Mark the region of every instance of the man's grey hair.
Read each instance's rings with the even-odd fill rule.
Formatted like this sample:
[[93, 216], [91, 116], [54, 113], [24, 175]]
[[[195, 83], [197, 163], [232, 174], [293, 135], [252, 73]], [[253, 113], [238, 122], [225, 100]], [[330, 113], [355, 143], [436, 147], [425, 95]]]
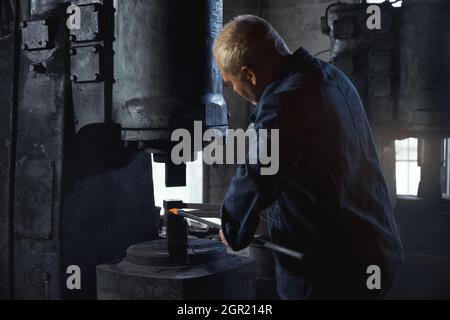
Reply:
[[244, 65], [258, 69], [262, 57], [269, 56], [275, 52], [285, 55], [290, 54], [290, 51], [282, 37], [278, 33], [267, 21], [259, 17], [252, 15], [241, 15], [236, 17], [225, 25], [215, 40], [213, 47], [213, 52], [216, 60], [223, 70], [232, 74], [239, 74], [242, 66]]

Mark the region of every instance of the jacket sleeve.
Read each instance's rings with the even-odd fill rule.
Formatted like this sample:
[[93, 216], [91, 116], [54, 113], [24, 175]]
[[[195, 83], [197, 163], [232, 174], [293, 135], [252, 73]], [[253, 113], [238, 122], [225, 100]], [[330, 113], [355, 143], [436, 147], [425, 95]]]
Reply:
[[[278, 158], [279, 169], [273, 174], [261, 174], [264, 165], [261, 164], [259, 154], [257, 156], [256, 164], [249, 163], [249, 153], [247, 155], [245, 164], [239, 165], [232, 179], [225, 197], [221, 211], [222, 227], [225, 238], [231, 248], [236, 251], [240, 250], [249, 245], [252, 240], [259, 221], [259, 213], [273, 203], [278, 197], [280, 193], [283, 174], [286, 164], [283, 155], [283, 149], [279, 149]], [[261, 103], [258, 107], [258, 111], [255, 122], [255, 129], [259, 139], [258, 147], [261, 147], [261, 143], [267, 143], [267, 151], [271, 150], [272, 143], [277, 143], [282, 140], [282, 133], [280, 129], [280, 117], [283, 112], [283, 108], [278, 98], [274, 97]], [[270, 129], [278, 129], [280, 135], [278, 140], [272, 141], [272, 137]], [[258, 133], [260, 129], [267, 129], [267, 138]], [[272, 160], [278, 155], [270, 155]]]

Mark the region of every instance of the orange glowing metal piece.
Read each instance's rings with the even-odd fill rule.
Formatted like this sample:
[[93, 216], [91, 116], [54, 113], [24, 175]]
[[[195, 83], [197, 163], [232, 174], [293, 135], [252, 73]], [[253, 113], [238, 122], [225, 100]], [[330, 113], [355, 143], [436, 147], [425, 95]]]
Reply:
[[176, 215], [179, 215], [178, 210], [177, 208], [171, 208], [173, 209], [169, 209], [169, 213], [170, 212]]

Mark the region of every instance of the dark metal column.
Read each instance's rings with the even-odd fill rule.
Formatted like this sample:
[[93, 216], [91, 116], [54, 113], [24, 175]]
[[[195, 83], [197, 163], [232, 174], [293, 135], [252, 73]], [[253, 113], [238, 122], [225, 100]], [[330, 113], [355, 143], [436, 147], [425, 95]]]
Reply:
[[429, 134], [419, 140], [419, 146], [418, 150], [419, 154], [418, 161], [421, 168], [421, 178], [418, 189], [418, 196], [425, 198], [442, 198], [441, 181], [441, 169], [442, 165], [441, 160], [441, 136]]
[[16, 44], [17, 40], [16, 33], [18, 5], [16, 1], [6, 1], [0, 3], [0, 110], [0, 217], [0, 300], [5, 299], [12, 298], [13, 294], [13, 270], [12, 231], [11, 233], [12, 215], [11, 198], [13, 190], [11, 187], [11, 178], [14, 174], [13, 168], [15, 149], [15, 137], [16, 97], [16, 91], [14, 87], [17, 81], [15, 72], [16, 60]]

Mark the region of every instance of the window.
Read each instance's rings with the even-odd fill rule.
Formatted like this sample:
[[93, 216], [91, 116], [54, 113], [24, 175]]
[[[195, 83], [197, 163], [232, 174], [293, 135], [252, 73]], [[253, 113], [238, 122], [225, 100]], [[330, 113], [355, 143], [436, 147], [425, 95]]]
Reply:
[[[394, 7], [401, 7], [402, 3], [402, 1], [398, 0], [390, 0], [388, 1], [393, 4], [391, 5]], [[366, 2], [369, 4], [377, 4], [385, 2], [387, 0], [367, 0]]]
[[418, 147], [418, 139], [414, 138], [408, 138], [403, 140], [396, 140], [395, 143], [396, 175], [396, 190], [398, 195], [413, 195], [417, 196], [417, 194], [420, 178], [420, 168], [417, 163]]
[[155, 205], [162, 207], [163, 205], [163, 200], [181, 200], [185, 202], [197, 203], [201, 203], [203, 199], [203, 168], [202, 153], [198, 152], [196, 161], [186, 163], [186, 186], [182, 187], [165, 187], [165, 164], [152, 161], [152, 171], [154, 191]]

